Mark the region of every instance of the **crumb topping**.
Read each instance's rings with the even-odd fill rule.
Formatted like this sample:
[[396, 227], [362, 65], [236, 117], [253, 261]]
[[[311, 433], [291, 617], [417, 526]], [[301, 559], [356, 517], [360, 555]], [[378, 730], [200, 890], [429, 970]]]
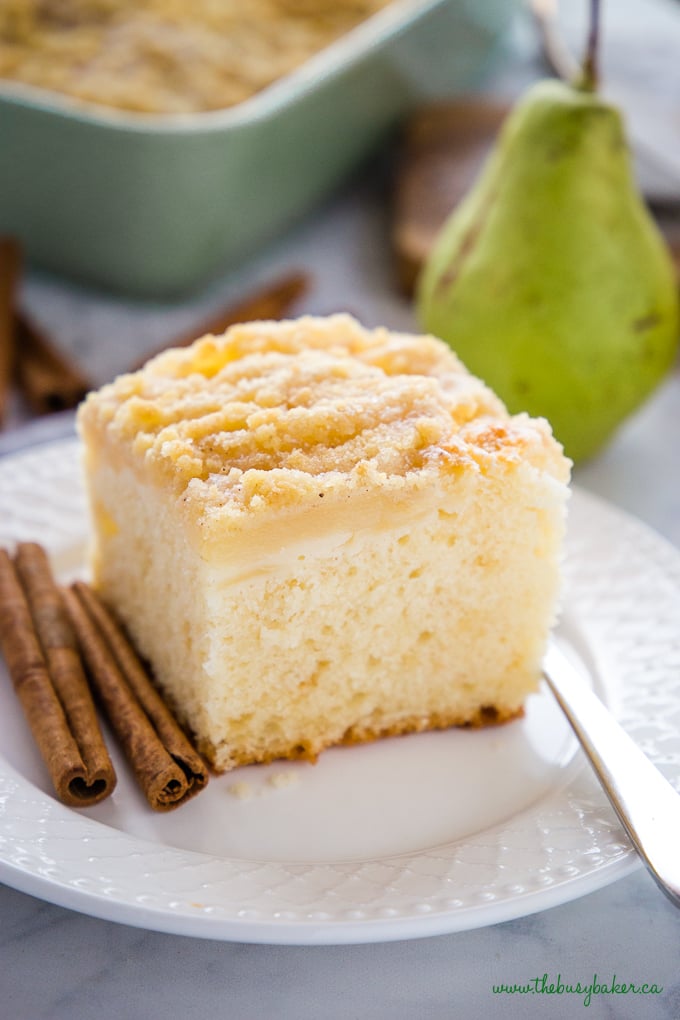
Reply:
[[38, 0], [2, 0], [0, 7], [0, 76], [105, 106], [144, 113], [179, 114], [231, 107], [287, 74], [335, 40], [387, 5], [389, 0], [194, 0]]
[[492, 392], [469, 373], [446, 345], [435, 339], [364, 329], [347, 315], [305, 319], [280, 323], [251, 323], [233, 327], [222, 337], [205, 337], [186, 349], [169, 350], [149, 362], [142, 371], [121, 377], [88, 398], [80, 414], [82, 428], [97, 427], [137, 464], [160, 474], [188, 499], [199, 499], [209, 506], [257, 509], [266, 504], [318, 497], [339, 487], [357, 487], [387, 480], [396, 488], [410, 475], [441, 470], [442, 464], [483, 463], [486, 457], [516, 457], [533, 447], [546, 451], [556, 446], [546, 426], [525, 417], [512, 419]]

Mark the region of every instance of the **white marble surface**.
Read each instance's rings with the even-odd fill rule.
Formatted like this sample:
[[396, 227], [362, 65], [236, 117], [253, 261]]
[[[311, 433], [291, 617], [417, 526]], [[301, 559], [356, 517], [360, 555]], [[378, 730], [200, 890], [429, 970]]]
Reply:
[[[0, 1015], [20, 1020], [68, 1020], [195, 1017], [242, 1018], [408, 1020], [412, 1018], [580, 1016], [585, 1006], [579, 997], [538, 994], [511, 997], [492, 993], [493, 983], [530, 981], [547, 973], [551, 980], [588, 983], [596, 972], [599, 981], [646, 981], [664, 987], [659, 996], [596, 996], [585, 1014], [597, 1018], [680, 1017], [680, 913], [662, 895], [642, 869], [614, 885], [569, 904], [527, 918], [467, 933], [390, 944], [341, 947], [285, 947], [227, 944], [148, 932], [76, 914], [0, 886]], [[264, 255], [186, 304], [172, 308], [132, 306], [33, 274], [26, 287], [26, 301], [34, 315], [47, 321], [62, 344], [76, 353], [99, 383], [225, 301], [292, 266], [310, 270], [315, 283], [298, 311], [351, 310], [367, 323], [408, 329], [415, 325], [409, 304], [395, 295], [388, 259], [387, 182], [383, 167], [374, 167]], [[577, 482], [640, 517], [680, 548], [680, 372], [679, 367], [643, 410], [625, 425], [606, 452], [576, 473]], [[23, 442], [27, 435], [17, 429], [0, 441], [0, 448]], [[23, 414], [15, 406], [12, 420], [17, 426]]]

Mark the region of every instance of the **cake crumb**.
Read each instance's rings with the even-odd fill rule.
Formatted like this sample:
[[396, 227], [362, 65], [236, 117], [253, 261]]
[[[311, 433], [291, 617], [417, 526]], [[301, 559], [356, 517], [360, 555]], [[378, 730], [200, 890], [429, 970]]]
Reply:
[[232, 784], [228, 787], [228, 791], [231, 795], [240, 800], [246, 800], [252, 798], [254, 794], [254, 789], [248, 782], [238, 782]]
[[[299, 760], [314, 761], [325, 748], [457, 725], [480, 726], [515, 718], [541, 679], [541, 660], [559, 595], [569, 464], [544, 420], [509, 415], [496, 396], [467, 372], [447, 345], [435, 339], [366, 329], [347, 316], [238, 324], [221, 337], [207, 336], [187, 348], [171, 349], [88, 397], [77, 416], [86, 456], [88, 495], [95, 535], [93, 582], [150, 662], [155, 678], [217, 773], [240, 768], [221, 788], [259, 812], [261, 796], [293, 801], [298, 794], [276, 792], [307, 776]], [[249, 771], [258, 762], [272, 767]]]
[[281, 789], [294, 785], [299, 782], [299, 774], [291, 769], [287, 771], [275, 773], [268, 777], [267, 781], [267, 785], [275, 789]]

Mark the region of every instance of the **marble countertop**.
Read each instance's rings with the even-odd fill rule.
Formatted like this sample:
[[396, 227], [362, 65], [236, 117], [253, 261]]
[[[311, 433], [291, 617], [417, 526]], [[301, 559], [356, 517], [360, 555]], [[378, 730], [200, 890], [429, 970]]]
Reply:
[[[508, 996], [493, 994], [493, 983], [530, 981], [544, 975], [565, 981], [647, 981], [664, 989], [658, 996], [599, 996], [588, 1008], [588, 1017], [680, 1017], [680, 912], [665, 899], [643, 869], [617, 883], [568, 904], [521, 919], [465, 933], [383, 944], [333, 947], [299, 947], [232, 944], [150, 932], [78, 914], [0, 886], [0, 1012], [17, 1020], [105, 1020], [122, 1017], [164, 1018], [205, 1016], [242, 1018], [402, 1020], [414, 1018], [576, 1016], [586, 1007], [579, 997], [538, 995]], [[25, 301], [36, 318], [46, 321], [61, 344], [75, 353], [96, 382], [102, 382], [218, 306], [293, 267], [311, 272], [312, 287], [297, 311], [324, 313], [348, 309], [368, 324], [410, 329], [416, 326], [410, 304], [396, 294], [388, 258], [387, 174], [384, 166], [375, 164], [262, 256], [179, 307], [132, 305], [35, 274], [26, 282]], [[576, 470], [575, 482], [639, 517], [680, 549], [680, 371], [677, 366], [665, 384], [595, 461]], [[24, 432], [20, 407], [12, 408], [12, 428], [0, 440], [0, 453], [9, 451], [52, 427], [44, 422]]]

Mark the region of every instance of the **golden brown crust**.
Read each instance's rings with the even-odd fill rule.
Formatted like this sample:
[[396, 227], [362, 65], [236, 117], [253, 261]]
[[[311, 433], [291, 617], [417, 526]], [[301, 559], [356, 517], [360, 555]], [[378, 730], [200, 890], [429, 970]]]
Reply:
[[229, 771], [233, 768], [253, 764], [266, 764], [281, 760], [303, 760], [314, 764], [322, 752], [333, 746], [350, 746], [372, 742], [387, 737], [394, 737], [429, 731], [456, 728], [470, 728], [479, 729], [502, 725], [523, 717], [524, 707], [510, 709], [493, 706], [481, 706], [474, 714], [462, 720], [459, 714], [434, 713], [428, 716], [409, 717], [387, 726], [374, 728], [359, 724], [350, 728], [338, 741], [329, 741], [315, 747], [301, 743], [266, 755], [253, 755], [243, 752], [234, 754], [228, 766], [221, 768], [214, 761], [220, 756], [219, 749], [205, 743], [199, 745], [199, 750], [212, 764], [213, 771], [220, 773]]

